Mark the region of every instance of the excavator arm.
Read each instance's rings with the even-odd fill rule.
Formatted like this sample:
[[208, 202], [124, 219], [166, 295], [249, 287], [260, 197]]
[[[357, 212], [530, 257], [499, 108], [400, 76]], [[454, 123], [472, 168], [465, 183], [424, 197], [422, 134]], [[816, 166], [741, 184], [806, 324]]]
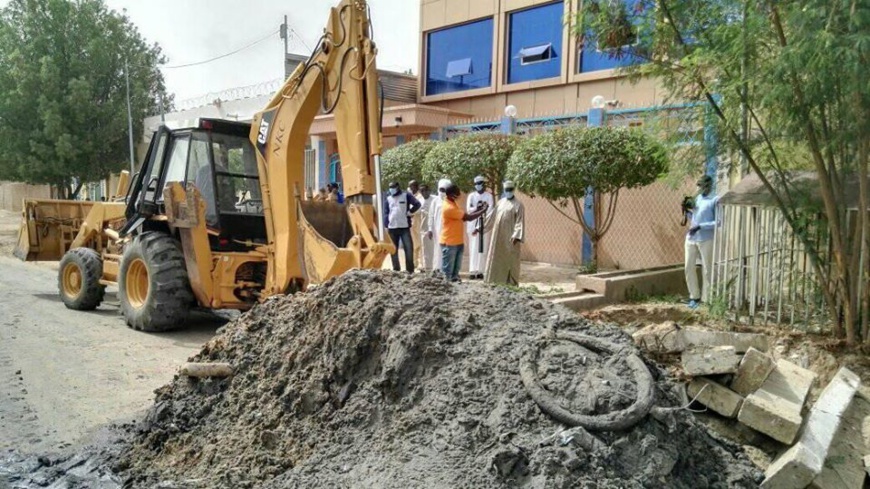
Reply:
[[[332, 8], [326, 28], [314, 52], [306, 63], [299, 65], [263, 111], [254, 116], [250, 138], [256, 149], [267, 237], [268, 269], [264, 296], [282, 293], [312, 283], [318, 283], [351, 268], [377, 268], [395, 248], [383, 231], [381, 201], [379, 159], [381, 148], [381, 105], [378, 95], [378, 78], [375, 61], [376, 49], [372, 40], [368, 6], [364, 0], [342, 0], [337, 7]], [[318, 113], [333, 113], [334, 117], [346, 199], [346, 205], [302, 201], [300, 190], [304, 183], [304, 151], [311, 124]]]

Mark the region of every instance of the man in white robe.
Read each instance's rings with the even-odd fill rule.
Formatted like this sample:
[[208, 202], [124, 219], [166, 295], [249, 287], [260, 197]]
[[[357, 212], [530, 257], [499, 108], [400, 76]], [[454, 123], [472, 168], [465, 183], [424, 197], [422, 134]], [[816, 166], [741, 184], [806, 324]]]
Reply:
[[453, 183], [447, 179], [441, 179], [438, 183], [438, 196], [432, 199], [429, 210], [429, 215], [426, 233], [427, 237], [433, 241], [432, 266], [431, 270], [440, 270], [442, 262], [442, 252], [439, 240], [442, 228], [442, 208], [443, 202], [446, 198], [446, 189]]
[[422, 271], [428, 271], [433, 269], [434, 239], [428, 236], [428, 225], [431, 203], [438, 198], [430, 194], [429, 185], [423, 184], [419, 186], [419, 195], [416, 197], [421, 204], [421, 207], [414, 219], [415, 224], [419, 223], [420, 232], [414, 237], [420, 245], [419, 250], [418, 262], [420, 265], [419, 269]]
[[[467, 223], [467, 232], [470, 237], [468, 250], [469, 262], [469, 274], [471, 279], [483, 279], [485, 271], [486, 258], [489, 241], [489, 226], [494, 210], [494, 202], [492, 194], [486, 191], [486, 183], [483, 176], [476, 176], [473, 181], [475, 190], [469, 194], [466, 203], [466, 213], [473, 213], [483, 201], [490, 207], [485, 215], [478, 219]], [[484, 224], [482, 234], [480, 228], [482, 223]]]
[[515, 187], [512, 181], [505, 181], [504, 186], [504, 194], [497, 204], [491, 235], [490, 247], [486, 259], [485, 281], [489, 283], [500, 283], [514, 285], [518, 285], [520, 273], [520, 246], [524, 239], [524, 206], [514, 195]]

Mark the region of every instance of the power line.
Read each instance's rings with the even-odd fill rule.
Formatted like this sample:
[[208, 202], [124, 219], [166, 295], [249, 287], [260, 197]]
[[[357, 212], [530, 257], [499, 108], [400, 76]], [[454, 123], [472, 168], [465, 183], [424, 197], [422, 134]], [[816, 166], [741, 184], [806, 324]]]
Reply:
[[214, 61], [236, 54], [268, 39], [275, 34], [279, 32], [280, 29], [271, 31], [261, 38], [237, 49], [227, 53], [202, 61], [172, 66], [164, 66], [163, 69], [173, 69], [182, 68], [200, 65]]

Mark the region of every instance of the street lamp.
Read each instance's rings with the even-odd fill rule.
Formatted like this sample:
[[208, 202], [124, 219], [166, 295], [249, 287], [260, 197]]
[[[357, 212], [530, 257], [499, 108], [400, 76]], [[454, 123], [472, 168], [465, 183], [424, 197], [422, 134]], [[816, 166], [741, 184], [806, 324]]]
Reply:
[[512, 118], [516, 117], [517, 113], [517, 108], [513, 105], [509, 105], [505, 107], [504, 112], [505, 116], [508, 117]]
[[596, 109], [600, 109], [604, 108], [606, 104], [606, 100], [603, 96], [599, 95], [595, 95], [591, 100], [591, 104], [592, 108]]

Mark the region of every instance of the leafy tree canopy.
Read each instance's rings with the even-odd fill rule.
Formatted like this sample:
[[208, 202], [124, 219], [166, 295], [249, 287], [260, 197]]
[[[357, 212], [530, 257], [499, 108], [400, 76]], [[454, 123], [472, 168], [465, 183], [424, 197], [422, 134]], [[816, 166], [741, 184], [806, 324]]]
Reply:
[[[870, 2], [855, 0], [806, 0], [787, 2], [764, 0], [639, 0], [635, 2], [588, 0], [578, 14], [576, 35], [602, 40], [615, 56], [643, 61], [626, 69], [630, 76], [655, 76], [676, 101], [705, 101], [718, 121], [720, 141], [740, 154], [741, 166], [756, 173], [811, 258], [814, 279], [823, 291], [831, 318], [835, 319], [834, 332], [852, 342], [861, 336], [870, 343], [870, 287], [860, 287], [870, 276], [868, 267], [860, 268], [860, 257], [870, 255], [870, 218], [863, 214], [854, 227], [849, 222], [844, 182], [859, 180], [860, 208], [870, 208], [870, 183], [867, 176], [870, 151]], [[810, 168], [815, 174], [823, 203], [826, 238], [808, 233], [806, 203], [796, 191], [793, 169]]]
[[423, 163], [427, 154], [438, 143], [427, 139], [418, 139], [397, 146], [386, 151], [381, 158], [381, 167], [382, 183], [387, 184], [393, 181], [399, 182], [403, 186], [412, 180], [416, 180], [420, 183], [424, 183], [422, 171]]
[[478, 133], [459, 136], [437, 145], [426, 155], [423, 168], [423, 176], [425, 180], [435, 182], [442, 178], [448, 178], [454, 183], [466, 190], [470, 187], [475, 176], [482, 175], [487, 181], [489, 185], [496, 193], [504, 179], [508, 161], [519, 139], [519, 137], [488, 133]]
[[[593, 263], [597, 262], [598, 242], [608, 231], [613, 221], [620, 189], [641, 187], [651, 183], [668, 170], [667, 150], [662, 144], [641, 130], [609, 127], [585, 128], [578, 126], [573, 126], [548, 132], [521, 141], [508, 162], [507, 174], [522, 191], [530, 195], [543, 197], [566, 217], [581, 226], [593, 243]], [[593, 189], [593, 202], [594, 222], [588, 222], [584, 211], [587, 189]], [[601, 201], [606, 194], [606, 205]]]
[[551, 131], [526, 139], [519, 144], [508, 163], [508, 174], [523, 192], [553, 200], [572, 198], [585, 198], [587, 187], [602, 193], [614, 193], [623, 188], [634, 188], [650, 184], [668, 170], [667, 152], [664, 146], [640, 130], [608, 127], [587, 128], [573, 126], [559, 130]]
[[12, 0], [0, 13], [0, 110], [0, 178], [35, 183], [45, 183], [68, 189], [73, 176], [80, 182], [97, 180], [125, 167], [129, 158], [125, 72], [125, 59], [128, 64], [135, 141], [141, 140], [144, 117], [158, 111], [159, 93], [167, 109], [171, 106], [158, 65], [164, 61], [159, 45], [149, 45], [125, 15], [108, 9], [102, 0]]

